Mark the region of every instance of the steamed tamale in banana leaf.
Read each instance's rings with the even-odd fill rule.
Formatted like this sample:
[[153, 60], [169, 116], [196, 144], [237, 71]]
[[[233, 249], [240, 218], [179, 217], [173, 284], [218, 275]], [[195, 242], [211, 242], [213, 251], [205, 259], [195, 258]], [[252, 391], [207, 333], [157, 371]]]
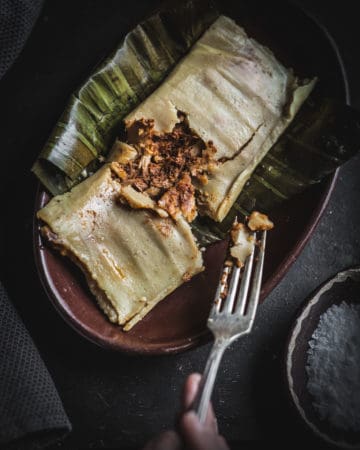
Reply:
[[179, 111], [186, 114], [191, 128], [206, 142], [212, 142], [216, 149], [217, 166], [210, 175], [207, 182], [197, 190], [202, 204], [202, 213], [217, 221], [222, 221], [235, 201], [253, 170], [294, 117], [298, 109], [313, 88], [314, 81], [303, 83], [277, 61], [270, 51], [246, 35], [245, 31], [228, 17], [220, 16], [194, 45], [190, 52], [176, 67], [158, 89], [125, 118], [127, 123], [144, 117], [154, 119], [156, 129], [162, 132], [172, 130], [178, 120]]
[[53, 198], [46, 207], [39, 211], [38, 217], [48, 225], [43, 227], [42, 232], [49, 241], [64, 254], [71, 258], [84, 272], [91, 290], [96, 297], [99, 304], [111, 321], [125, 326], [125, 330], [131, 328], [157, 303], [187, 279], [202, 270], [202, 258], [188, 223], [180, 216], [176, 222], [150, 214], [145, 210], [126, 208], [118, 204], [117, 198], [121, 190], [121, 185], [113, 176], [109, 166], [105, 165], [93, 175], [75, 187], [69, 192]]
[[[301, 105], [313, 88], [314, 81], [302, 81], [280, 63], [269, 50], [247, 36], [244, 30], [227, 17], [220, 16], [204, 2], [186, 2], [170, 12], [153, 16], [128, 35], [120, 49], [75, 95], [34, 167], [34, 171], [53, 194], [61, 193], [81, 180], [81, 176], [95, 170], [99, 159], [108, 152], [125, 117], [125, 130], [118, 154], [112, 153], [111, 160], [70, 192], [56, 197], [37, 214], [46, 225], [42, 231], [52, 243], [81, 266], [100, 305], [111, 320], [130, 328], [167, 294], [201, 270], [202, 260], [191, 232], [189, 222], [201, 242], [209, 242], [222, 236], [234, 211], [247, 212], [254, 208], [253, 191], [263, 210], [269, 211], [277, 198], [285, 198], [319, 180], [352, 152], [355, 146], [336, 141], [338, 129], [327, 139], [319, 138], [325, 130], [323, 119], [336, 120], [338, 110], [315, 98], [315, 104], [308, 102], [299, 122], [295, 119], [293, 126], [277, 140], [294, 118]], [[165, 166], [162, 150], [172, 138], [177, 144], [173, 146], [178, 152], [175, 165], [177, 182], [154, 186], [154, 180]], [[312, 155], [327, 162], [321, 172], [305, 170]], [[189, 159], [201, 159], [201, 169], [189, 165]], [[197, 210], [209, 219], [195, 219]], [[180, 26], [186, 16], [187, 26]], [[257, 166], [254, 176], [245, 184]], [[167, 78], [154, 90], [167, 73]], [[151, 266], [151, 278], [146, 274]], [[305, 130], [306, 140], [300, 138]]]

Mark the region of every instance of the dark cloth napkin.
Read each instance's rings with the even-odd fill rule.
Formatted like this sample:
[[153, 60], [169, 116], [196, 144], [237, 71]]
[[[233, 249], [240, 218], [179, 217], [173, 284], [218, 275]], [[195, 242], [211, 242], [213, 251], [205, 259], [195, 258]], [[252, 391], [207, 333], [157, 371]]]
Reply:
[[[0, 445], [5, 445], [12, 448], [31, 448], [43, 446], [57, 439], [71, 430], [71, 426], [51, 377], [45, 366], [43, 361], [29, 334], [6, 293], [4, 288], [0, 282]], [[43, 0], [0, 0], [0, 80], [19, 54], [25, 43], [40, 12]]]
[[5, 291], [0, 282], [0, 445], [19, 438], [26, 438], [26, 449], [32, 442], [37, 446], [46, 444], [70, 431], [71, 427], [54, 384], [35, 345]]
[[22, 49], [40, 12], [43, 0], [0, 0], [0, 79], [10, 67]]

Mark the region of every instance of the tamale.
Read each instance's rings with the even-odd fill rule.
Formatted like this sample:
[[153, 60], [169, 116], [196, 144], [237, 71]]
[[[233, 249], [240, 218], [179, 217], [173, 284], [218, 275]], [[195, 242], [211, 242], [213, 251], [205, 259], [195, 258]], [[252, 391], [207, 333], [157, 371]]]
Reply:
[[202, 258], [188, 223], [180, 216], [176, 222], [147, 210], [127, 208], [118, 201], [121, 185], [111, 170], [110, 165], [106, 164], [93, 175], [75, 187], [70, 192], [55, 197], [42, 209], [38, 212], [38, 216], [45, 224], [42, 228], [43, 234], [61, 253], [71, 258], [85, 273], [88, 283], [100, 306], [112, 322], [124, 325], [125, 330], [130, 329], [161, 300], [186, 280], [202, 270]]
[[212, 142], [217, 151], [216, 158], [219, 164], [210, 176], [207, 184], [199, 187], [199, 196], [203, 205], [202, 212], [220, 223], [235, 201], [253, 171], [294, 117], [301, 105], [313, 88], [315, 81], [302, 82], [280, 63], [269, 50], [247, 36], [244, 30], [228, 17], [220, 16], [209, 28], [159, 87], [144, 101], [126, 117], [125, 122], [129, 124], [140, 119], [154, 119], [156, 129], [160, 132], [170, 132], [178, 121], [179, 113], [186, 114], [190, 126], [205, 143]]

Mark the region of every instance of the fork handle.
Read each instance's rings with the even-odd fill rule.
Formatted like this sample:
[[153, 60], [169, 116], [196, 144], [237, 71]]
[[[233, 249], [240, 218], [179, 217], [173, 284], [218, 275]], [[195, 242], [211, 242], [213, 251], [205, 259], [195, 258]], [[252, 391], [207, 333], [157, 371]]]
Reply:
[[199, 388], [191, 409], [195, 410], [198, 416], [200, 423], [204, 423], [206, 419], [209, 405], [216, 377], [221, 359], [225, 350], [228, 345], [228, 340], [221, 339], [217, 339], [214, 343], [208, 358], [204, 372], [200, 383]]

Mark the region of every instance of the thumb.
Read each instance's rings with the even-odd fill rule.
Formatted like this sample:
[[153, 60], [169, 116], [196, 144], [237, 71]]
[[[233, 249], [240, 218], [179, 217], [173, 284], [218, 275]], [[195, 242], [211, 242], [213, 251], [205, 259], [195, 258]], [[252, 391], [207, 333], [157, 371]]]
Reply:
[[180, 430], [184, 441], [187, 447], [193, 450], [229, 450], [225, 440], [222, 436], [218, 435], [216, 430], [212, 427], [210, 427], [206, 424], [201, 424], [197, 416], [192, 410], [183, 415], [180, 421]]
[[[187, 379], [184, 385], [182, 400], [183, 414], [190, 410], [195, 400], [196, 396], [198, 392], [201, 381], [201, 375], [197, 373], [192, 373]], [[213, 408], [210, 403], [205, 421], [205, 425], [210, 428], [217, 432], [217, 423]]]

